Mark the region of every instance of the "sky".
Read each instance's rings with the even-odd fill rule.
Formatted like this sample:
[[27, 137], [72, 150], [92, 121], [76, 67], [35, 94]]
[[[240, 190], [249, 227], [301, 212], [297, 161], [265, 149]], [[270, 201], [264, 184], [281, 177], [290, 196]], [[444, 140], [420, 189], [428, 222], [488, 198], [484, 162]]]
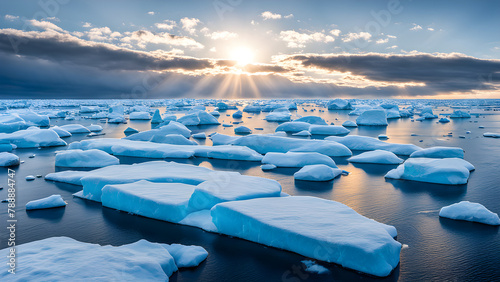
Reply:
[[135, 1], [20, 0], [0, 2], [0, 98], [211, 98], [222, 99], [245, 98], [459, 98], [500, 98], [500, 1], [420, 1], [398, 0], [376, 1], [260, 1], [238, 0], [178, 1]]

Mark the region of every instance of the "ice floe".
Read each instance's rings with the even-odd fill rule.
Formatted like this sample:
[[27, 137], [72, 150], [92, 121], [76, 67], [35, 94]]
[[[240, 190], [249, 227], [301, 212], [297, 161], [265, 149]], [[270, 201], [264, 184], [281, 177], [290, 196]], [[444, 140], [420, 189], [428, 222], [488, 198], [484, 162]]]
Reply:
[[437, 146], [437, 147], [426, 148], [418, 151], [416, 151], [410, 155], [410, 158], [460, 158], [464, 159], [464, 151], [462, 148], [454, 147], [441, 147]]
[[337, 142], [347, 146], [350, 150], [354, 150], [369, 151], [378, 149], [392, 152], [398, 155], [403, 155], [407, 156], [412, 154], [414, 152], [423, 149], [413, 144], [402, 144], [390, 143], [379, 140], [376, 138], [365, 136], [361, 136], [352, 135], [343, 137], [331, 136], [324, 139], [329, 140]]
[[25, 130], [21, 130], [11, 133], [0, 133], [0, 143], [8, 143], [16, 145], [19, 148], [32, 148], [43, 147], [60, 146], [64, 146], [68, 144], [60, 138], [58, 134], [54, 131], [49, 129], [42, 129], [35, 127], [31, 127]]
[[20, 164], [20, 160], [18, 156], [14, 154], [6, 152], [1, 152], [0, 155], [0, 167], [6, 167], [18, 165]]
[[303, 167], [309, 165], [323, 164], [333, 168], [337, 168], [335, 162], [329, 157], [320, 153], [312, 152], [302, 153], [304, 152], [292, 152], [282, 153], [268, 152], [262, 160], [262, 164], [272, 164], [278, 167]]
[[433, 159], [435, 158], [410, 158], [395, 169], [388, 172], [385, 176], [387, 178], [408, 180], [432, 183], [452, 185], [458, 185], [467, 183], [470, 175], [470, 171], [475, 169], [473, 165], [463, 159], [457, 158]]
[[481, 223], [491, 225], [500, 225], [500, 219], [498, 214], [492, 212], [482, 205], [478, 203], [475, 203], [467, 201], [463, 201], [441, 208], [439, 216], [451, 219], [468, 221]]
[[327, 165], [321, 164], [316, 165], [307, 165], [303, 167], [293, 175], [295, 180], [312, 181], [329, 181], [333, 179], [342, 174], [342, 170]]
[[359, 126], [387, 126], [388, 124], [387, 120], [386, 113], [384, 110], [374, 109], [370, 109], [372, 110], [367, 110], [362, 113], [356, 120], [356, 124]]
[[349, 162], [358, 163], [384, 164], [391, 164], [391, 165], [403, 163], [403, 159], [399, 158], [393, 153], [389, 151], [381, 150], [375, 150], [373, 151], [364, 152], [356, 156], [349, 158]]
[[119, 159], [101, 150], [95, 149], [85, 150], [85, 151], [78, 149], [71, 150], [61, 151], [56, 154], [55, 161], [55, 166], [65, 167], [69, 167], [98, 168], [113, 165], [119, 164]]
[[26, 210], [46, 209], [51, 208], [62, 207], [66, 206], [66, 203], [61, 196], [62, 195], [51, 195], [51, 196], [44, 198], [36, 200], [30, 201], [26, 204]]

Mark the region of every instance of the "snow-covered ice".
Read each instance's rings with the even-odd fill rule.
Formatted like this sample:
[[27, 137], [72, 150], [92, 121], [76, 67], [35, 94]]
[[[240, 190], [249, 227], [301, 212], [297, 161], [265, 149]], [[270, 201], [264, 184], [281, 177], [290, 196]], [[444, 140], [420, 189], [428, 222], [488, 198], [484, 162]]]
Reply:
[[327, 165], [321, 164], [316, 165], [307, 165], [303, 167], [293, 175], [295, 180], [312, 181], [329, 181], [333, 179], [342, 174], [342, 170]]
[[37, 127], [31, 127], [25, 130], [21, 130], [11, 133], [0, 133], [0, 143], [10, 143], [15, 145], [19, 148], [34, 148], [41, 147], [60, 146], [64, 146], [68, 144], [60, 138], [58, 134], [54, 131], [49, 129], [41, 129]]
[[313, 135], [345, 135], [349, 133], [351, 131], [342, 126], [328, 125], [311, 125], [309, 129], [310, 133]]
[[312, 133], [307, 130], [302, 130], [302, 131], [295, 133], [291, 134], [294, 136], [301, 136], [305, 137], [313, 135], [311, 134]]
[[208, 253], [203, 247], [192, 245], [188, 246], [179, 244], [160, 244], [165, 248], [166, 248], [172, 257], [173, 257], [178, 268], [189, 268], [197, 266], [208, 257]]
[[272, 164], [278, 167], [303, 167], [309, 165], [323, 164], [333, 168], [337, 168], [337, 167], [333, 159], [328, 156], [319, 153], [313, 152], [306, 152], [308, 153], [300, 152], [295, 152], [279, 153], [271, 152], [266, 154], [262, 160], [262, 164]]
[[50, 129], [56, 132], [60, 138], [72, 137], [71, 136], [73, 135], [70, 132], [58, 126], [53, 126], [55, 127], [51, 127]]
[[336, 263], [348, 268], [373, 275], [383, 277], [388, 276], [399, 263], [401, 244], [393, 239], [397, 232], [394, 227], [379, 223], [371, 219], [366, 218], [342, 203], [313, 197], [301, 196], [291, 196], [287, 197], [263, 198], [221, 203], [213, 207], [211, 211], [213, 221], [217, 228], [218, 232], [274, 247], [298, 253], [305, 256], [319, 260]]
[[30, 201], [26, 204], [26, 210], [46, 209], [51, 208], [62, 207], [66, 206], [66, 202], [62, 199], [61, 195], [51, 195], [51, 196], [44, 198], [36, 200]]
[[354, 121], [348, 120], [346, 121], [342, 124], [342, 126], [347, 127], [357, 127], [357, 125]]
[[349, 162], [358, 163], [384, 164], [391, 164], [391, 165], [403, 163], [403, 159], [399, 158], [393, 153], [389, 151], [381, 150], [375, 150], [373, 151], [364, 152], [358, 155], [348, 158]]
[[207, 138], [205, 132], [199, 132], [201, 133], [192, 134], [191, 137], [195, 139], [205, 139]]
[[427, 148], [417, 151], [416, 151], [410, 155], [410, 158], [460, 158], [464, 159], [464, 151], [462, 148], [454, 147], [442, 147], [439, 146], [435, 147]]
[[329, 140], [337, 142], [342, 144], [348, 147], [349, 149], [354, 150], [369, 151], [378, 149], [392, 152], [398, 155], [403, 155], [407, 156], [412, 154], [414, 152], [423, 149], [413, 144], [402, 144], [390, 143], [379, 140], [376, 138], [365, 136], [350, 135], [343, 137], [331, 136], [324, 139]]
[[75, 134], [90, 133], [91, 131], [86, 127], [80, 124], [66, 124], [59, 127], [61, 128], [71, 133], [71, 134]]
[[356, 124], [359, 126], [387, 126], [388, 124], [387, 120], [386, 113], [384, 110], [376, 109], [372, 109], [370, 110], [364, 111], [356, 120]]
[[134, 112], [130, 113], [129, 118], [131, 120], [150, 120], [151, 118], [149, 112], [145, 112], [137, 111], [139, 112]]
[[467, 184], [470, 175], [470, 171], [475, 169], [473, 165], [463, 159], [457, 158], [447, 158], [443, 159], [427, 158], [408, 158], [405, 162], [389, 172], [385, 176], [386, 178], [410, 180], [424, 182], [441, 184], [454, 185]]
[[18, 156], [14, 154], [6, 152], [1, 152], [0, 155], [0, 167], [6, 167], [18, 165], [20, 164], [20, 160]]
[[326, 105], [329, 111], [330, 110], [353, 110], [353, 108], [350, 102], [346, 100], [340, 99], [333, 99], [335, 100], [330, 100]]
[[251, 134], [252, 132], [253, 131], [249, 128], [245, 126], [240, 126], [235, 128], [234, 127], [234, 132], [237, 134]]
[[345, 146], [336, 142], [320, 140], [292, 138], [273, 135], [255, 134], [239, 137], [223, 135], [224, 134], [216, 134], [211, 137], [214, 145], [221, 145], [228, 144], [240, 146], [245, 146], [258, 152], [258, 153], [265, 154], [269, 152], [278, 152], [282, 153], [291, 152], [317, 152], [332, 157], [351, 156], [352, 152]]
[[500, 219], [497, 213], [493, 213], [484, 206], [480, 204], [467, 201], [463, 201], [441, 208], [438, 216], [452, 219], [468, 221], [481, 223], [491, 225], [500, 225]]
[[95, 149], [85, 150], [76, 149], [71, 150], [61, 151], [56, 154], [55, 161], [55, 166], [65, 167], [69, 167], [98, 168], [113, 165], [119, 164], [119, 159], [101, 150]]

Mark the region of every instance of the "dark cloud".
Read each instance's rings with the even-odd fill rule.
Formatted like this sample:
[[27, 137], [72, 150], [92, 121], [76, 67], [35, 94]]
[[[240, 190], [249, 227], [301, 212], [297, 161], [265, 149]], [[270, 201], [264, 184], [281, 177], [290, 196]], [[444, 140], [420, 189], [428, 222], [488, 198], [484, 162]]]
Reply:
[[110, 44], [98, 43], [82, 40], [70, 35], [66, 34], [49, 31], [45, 32], [27, 32], [11, 29], [2, 29], [0, 32], [0, 52], [11, 54], [34, 57], [62, 63], [70, 63], [82, 66], [88, 66], [108, 70], [133, 70], [137, 71], [148, 70], [172, 70], [176, 69], [189, 70], [196, 70], [214, 67], [213, 64], [209, 59], [201, 59], [185, 57], [173, 56], [166, 54], [151, 53], [131, 50], [117, 47]]
[[334, 71], [362, 76], [372, 81], [385, 82], [408, 82], [425, 83], [427, 87], [437, 92], [483, 90], [498, 89], [493, 84], [500, 83], [500, 60], [486, 60], [458, 55], [442, 55], [420, 54], [397, 55], [375, 54], [351, 55], [313, 55], [295, 55], [284, 60], [299, 60], [304, 67], [314, 67]]

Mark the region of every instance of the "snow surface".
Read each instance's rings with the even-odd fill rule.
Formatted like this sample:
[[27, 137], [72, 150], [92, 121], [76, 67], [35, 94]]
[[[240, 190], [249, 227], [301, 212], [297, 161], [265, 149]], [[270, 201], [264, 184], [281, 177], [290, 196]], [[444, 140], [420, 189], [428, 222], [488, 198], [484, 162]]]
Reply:
[[68, 124], [60, 126], [60, 128], [69, 132], [72, 134], [90, 133], [91, 132], [89, 129], [82, 125], [78, 124]]
[[314, 135], [345, 135], [350, 133], [350, 130], [349, 130], [342, 126], [328, 125], [311, 125], [309, 129], [310, 133]]
[[82, 186], [81, 179], [89, 174], [89, 172], [85, 171], [74, 171], [68, 170], [66, 171], [57, 172], [53, 173], [50, 173], [45, 176], [45, 180], [47, 180], [65, 183], [81, 186]]
[[166, 249], [167, 249], [171, 256], [173, 257], [178, 268], [186, 268], [195, 267], [199, 265], [203, 261], [208, 257], [208, 253], [203, 247], [199, 246], [192, 245], [188, 246], [179, 244], [160, 244]]
[[376, 150], [372, 151], [364, 152], [356, 156], [354, 156], [348, 159], [349, 162], [358, 163], [384, 164], [391, 164], [391, 165], [403, 163], [403, 159], [399, 158], [393, 153], [389, 151], [381, 150]]
[[412, 154], [414, 152], [423, 149], [413, 144], [398, 144], [385, 142], [372, 137], [351, 135], [343, 137], [331, 136], [324, 139], [328, 140], [333, 141], [343, 144], [352, 150], [357, 150], [368, 151], [380, 149], [392, 152], [398, 155], [403, 155], [407, 156]]
[[19, 148], [34, 148], [41, 147], [60, 146], [64, 146], [68, 144], [60, 138], [58, 134], [54, 131], [49, 129], [42, 129], [35, 127], [31, 127], [25, 130], [21, 130], [11, 133], [0, 133], [0, 143], [10, 143], [15, 145]]
[[474, 166], [465, 160], [458, 158], [447, 158], [443, 159], [425, 158], [409, 158], [402, 164], [397, 167], [397, 168], [390, 171], [385, 175], [386, 178], [410, 180], [424, 182], [441, 184], [454, 185], [466, 184], [470, 175], [470, 171], [474, 170]]
[[425, 148], [427, 149], [420, 150], [415, 152], [410, 155], [410, 158], [422, 158], [420, 157], [429, 158], [464, 158], [464, 151], [462, 148], [454, 147], [442, 147], [436, 146], [438, 147]]
[[323, 164], [333, 168], [337, 168], [337, 167], [333, 159], [328, 156], [319, 153], [313, 152], [304, 153], [302, 152], [297, 152], [277, 153], [271, 152], [266, 154], [262, 160], [262, 164], [272, 164], [278, 167], [303, 167], [309, 165]]
[[342, 170], [335, 168], [322, 164], [316, 165], [308, 165], [303, 167], [293, 175], [295, 180], [312, 181], [329, 181], [333, 179], [342, 174]]
[[364, 217], [345, 205], [338, 202], [313, 197], [301, 196], [290, 196], [288, 197], [263, 198], [222, 203], [214, 206], [211, 211], [213, 221], [220, 233], [241, 238], [266, 245], [294, 252], [312, 258], [324, 261], [336, 263], [348, 268], [373, 275], [383, 277], [388, 276], [398, 264], [401, 244], [393, 239], [396, 233], [395, 228]]
[[317, 152], [332, 157], [351, 156], [352, 152], [345, 146], [336, 142], [321, 140], [306, 139], [292, 138], [273, 135], [255, 134], [240, 137], [223, 135], [224, 134], [216, 134], [211, 137], [214, 145], [224, 145], [228, 144], [240, 146], [245, 146], [256, 151], [261, 154], [265, 154], [271, 152], [278, 152], [282, 153], [291, 152]]
[[133, 112], [129, 114], [129, 119], [132, 120], [150, 120], [151, 118], [149, 112], [144, 112], [140, 111], [138, 112]]
[[478, 203], [475, 203], [467, 201], [463, 201], [441, 208], [438, 216], [452, 219], [468, 221], [481, 223], [491, 225], [500, 225], [500, 219], [498, 214], [492, 212], [482, 205]]
[[[130, 244], [115, 247], [110, 245], [102, 246], [95, 244], [80, 242], [67, 237], [53, 237], [16, 246], [16, 256], [22, 258], [23, 263], [17, 266], [15, 277], [16, 281], [65, 281], [69, 279], [81, 281], [168, 281], [168, 277], [178, 270], [175, 260], [169, 252], [170, 245], [154, 243], [143, 240]], [[194, 250], [190, 247], [184, 248], [173, 245], [173, 250], [182, 265], [193, 265], [197, 262], [202, 260], [202, 251], [198, 250], [192, 254], [188, 254]], [[0, 273], [0, 280], [9, 281], [14, 276], [5, 270]], [[9, 247], [0, 251], [2, 258], [9, 255]]]
[[18, 165], [20, 164], [20, 160], [18, 156], [14, 154], [6, 152], [1, 152], [0, 155], [0, 167], [6, 167]]
[[386, 126], [388, 125], [387, 121], [386, 112], [383, 110], [375, 109], [371, 109], [373, 110], [368, 110], [363, 112], [356, 120], [356, 124], [359, 126]]
[[56, 154], [55, 161], [55, 166], [66, 167], [98, 168], [113, 165], [119, 164], [119, 159], [101, 150], [95, 149], [85, 150], [75, 149], [73, 150], [60, 151]]
[[62, 207], [66, 206], [66, 202], [62, 199], [61, 195], [51, 195], [51, 196], [44, 198], [36, 200], [30, 201], [26, 204], [26, 210], [46, 209], [51, 208]]
[[302, 130], [302, 131], [295, 133], [291, 134], [294, 136], [310, 136], [312, 135], [311, 132], [310, 132], [306, 130]]
[[179, 183], [155, 183], [144, 180], [141, 180], [136, 182], [124, 184], [110, 184], [103, 187], [101, 200], [103, 206], [150, 218], [176, 223], [183, 219], [188, 213], [188, 202], [196, 186]]
[[55, 126], [50, 128], [50, 130], [52, 130], [57, 133], [60, 138], [72, 137], [71, 136], [73, 135], [70, 132], [58, 126]]

